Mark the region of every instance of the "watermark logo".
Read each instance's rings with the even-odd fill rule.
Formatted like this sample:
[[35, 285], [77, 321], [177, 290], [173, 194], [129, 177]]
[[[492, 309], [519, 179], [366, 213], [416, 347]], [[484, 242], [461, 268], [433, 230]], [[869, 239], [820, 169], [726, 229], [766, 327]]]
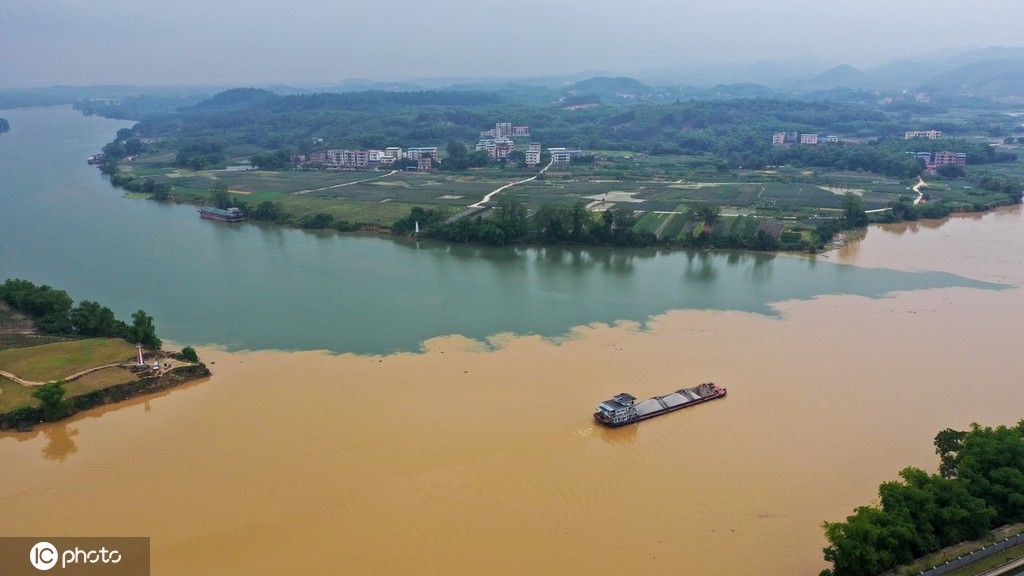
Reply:
[[33, 567], [39, 570], [44, 571], [51, 569], [57, 564], [58, 558], [58, 552], [55, 546], [47, 542], [43, 541], [34, 545], [30, 551], [30, 561]]
[[150, 541], [147, 537], [0, 537], [0, 575], [5, 576], [39, 576], [40, 572], [63, 576], [150, 576]]

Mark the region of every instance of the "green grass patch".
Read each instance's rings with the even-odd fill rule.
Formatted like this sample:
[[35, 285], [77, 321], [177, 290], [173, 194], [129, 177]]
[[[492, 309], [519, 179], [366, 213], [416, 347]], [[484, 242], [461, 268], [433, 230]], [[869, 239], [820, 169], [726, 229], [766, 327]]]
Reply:
[[0, 369], [15, 374], [24, 379], [43, 382], [61, 379], [75, 373], [97, 366], [123, 361], [134, 356], [136, 352], [136, 347], [121, 339], [89, 339], [54, 343], [24, 348], [19, 348], [0, 351]]
[[33, 405], [37, 405], [38, 401], [31, 397], [33, 388], [28, 387], [12, 381], [6, 378], [0, 377], [0, 413], [5, 413], [24, 406]]
[[67, 383], [67, 392], [66, 397], [75, 396], [102, 389], [115, 385], [129, 382], [137, 380], [138, 377], [125, 368], [113, 367], [90, 373]]

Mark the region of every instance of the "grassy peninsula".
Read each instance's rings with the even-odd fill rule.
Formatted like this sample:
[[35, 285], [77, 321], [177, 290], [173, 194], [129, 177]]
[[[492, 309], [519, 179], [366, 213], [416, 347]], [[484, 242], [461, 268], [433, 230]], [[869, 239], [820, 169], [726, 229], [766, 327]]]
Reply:
[[[65, 292], [22, 280], [9, 280], [0, 286], [0, 429], [27, 430], [39, 422], [57, 420], [89, 408], [176, 386], [210, 374], [189, 346], [178, 352], [165, 352], [152, 324], [152, 319], [141, 310], [133, 315], [134, 323], [130, 326], [113, 318], [113, 312], [94, 302], [84, 301], [74, 308]], [[145, 366], [138, 363], [139, 348], [129, 340], [145, 344]]]

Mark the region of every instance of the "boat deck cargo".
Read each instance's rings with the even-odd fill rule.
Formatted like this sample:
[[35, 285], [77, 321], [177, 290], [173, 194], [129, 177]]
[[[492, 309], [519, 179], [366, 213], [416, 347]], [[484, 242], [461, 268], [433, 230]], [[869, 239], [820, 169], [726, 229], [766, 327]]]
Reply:
[[210, 219], [227, 222], [236, 222], [246, 220], [245, 214], [237, 207], [231, 207], [226, 209], [222, 209], [213, 207], [203, 207], [198, 209], [202, 218]]
[[626, 425], [715, 399], [726, 395], [727, 389], [718, 387], [712, 383], [704, 383], [694, 387], [681, 389], [664, 396], [657, 396], [640, 402], [632, 395], [624, 392], [599, 404], [593, 416], [599, 423], [613, 427]]

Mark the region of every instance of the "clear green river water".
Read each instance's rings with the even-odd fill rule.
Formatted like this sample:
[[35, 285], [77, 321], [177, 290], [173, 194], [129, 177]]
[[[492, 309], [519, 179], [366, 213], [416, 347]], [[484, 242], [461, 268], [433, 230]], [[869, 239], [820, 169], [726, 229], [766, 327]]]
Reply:
[[996, 289], [1001, 286], [936, 272], [912, 273], [835, 264], [826, 259], [741, 253], [541, 247], [491, 248], [365, 235], [310, 232], [253, 223], [227, 224], [200, 219], [194, 206], [124, 199], [86, 159], [130, 122], [83, 116], [67, 107], [4, 110], [12, 129], [0, 137], [0, 279], [18, 277], [66, 290], [75, 300], [99, 300], [123, 319], [139, 308], [153, 316], [161, 338], [186, 345], [221, 345], [229, 349], [324, 350], [370, 354], [417, 350], [429, 338], [454, 334], [480, 339], [503, 332], [559, 337], [575, 326], [624, 320], [643, 322], [652, 316], [674, 309], [727, 309], [773, 314], [771, 303], [840, 293], [876, 297], [895, 291], [958, 286]]

